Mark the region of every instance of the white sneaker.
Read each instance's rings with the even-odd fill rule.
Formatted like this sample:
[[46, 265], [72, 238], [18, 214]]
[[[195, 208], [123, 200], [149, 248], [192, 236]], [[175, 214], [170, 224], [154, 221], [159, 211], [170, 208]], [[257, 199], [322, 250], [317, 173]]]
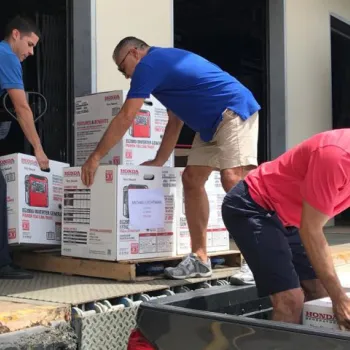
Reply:
[[230, 277], [230, 282], [233, 285], [254, 285], [255, 283], [254, 277], [245, 259], [242, 259], [242, 265], [240, 271]]

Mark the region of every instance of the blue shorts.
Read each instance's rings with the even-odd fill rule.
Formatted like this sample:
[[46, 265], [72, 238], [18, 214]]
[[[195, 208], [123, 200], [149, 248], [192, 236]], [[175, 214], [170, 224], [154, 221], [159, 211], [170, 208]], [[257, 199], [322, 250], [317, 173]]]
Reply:
[[241, 252], [248, 264], [253, 274], [260, 298], [295, 288], [300, 288], [300, 281], [312, 280], [317, 278], [314, 270], [311, 265], [301, 241], [298, 229], [294, 227], [284, 227], [281, 221], [273, 211], [269, 211], [263, 208], [254, 201], [250, 195], [248, 189], [246, 182], [241, 181], [227, 193], [222, 206], [222, 215], [225, 225]]

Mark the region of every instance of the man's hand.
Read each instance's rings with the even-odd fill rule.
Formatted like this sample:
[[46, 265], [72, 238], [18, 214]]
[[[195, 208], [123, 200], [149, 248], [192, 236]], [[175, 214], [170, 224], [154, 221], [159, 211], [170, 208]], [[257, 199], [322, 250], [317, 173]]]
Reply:
[[300, 228], [300, 236], [308, 257], [320, 281], [326, 290], [332, 301], [334, 313], [338, 321], [340, 327], [345, 328], [350, 330], [350, 301], [341, 285], [335, 269], [334, 264], [328, 243], [323, 232], [323, 227], [329, 219], [329, 217], [313, 207], [305, 201], [303, 203], [302, 216]]
[[347, 297], [343, 297], [343, 298], [339, 300], [333, 301], [333, 311], [336, 318], [339, 326], [341, 330], [350, 330], [350, 299]]
[[89, 187], [93, 184], [95, 174], [97, 169], [98, 169], [100, 161], [98, 157], [94, 154], [91, 154], [90, 156], [82, 167], [81, 179], [82, 179], [83, 184]]
[[142, 163], [141, 165], [144, 166], [164, 166], [162, 165], [164, 164], [156, 159], [152, 159], [154, 160], [150, 160]]
[[45, 170], [49, 168], [49, 160], [44, 152], [42, 148], [37, 149], [39, 150], [34, 150], [34, 153], [37, 161], [41, 170]]

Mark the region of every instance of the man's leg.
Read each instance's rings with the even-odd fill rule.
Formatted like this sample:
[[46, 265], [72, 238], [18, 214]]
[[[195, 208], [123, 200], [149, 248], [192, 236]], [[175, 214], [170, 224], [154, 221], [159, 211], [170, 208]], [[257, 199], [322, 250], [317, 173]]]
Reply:
[[11, 260], [9, 251], [8, 238], [7, 212], [7, 187], [6, 182], [3, 175], [0, 170], [0, 279], [25, 279], [32, 278], [31, 274], [23, 270], [11, 265]]
[[271, 300], [273, 308], [272, 320], [281, 322], [285, 322], [290, 323], [299, 324], [301, 320], [301, 316], [305, 299], [304, 294], [301, 288], [296, 288], [289, 290], [285, 291], [271, 295]]
[[215, 169], [221, 169], [221, 179], [223, 187], [227, 191], [253, 168], [257, 165], [258, 114], [258, 112], [244, 122], [232, 111], [226, 110], [223, 115], [223, 119], [218, 128], [211, 142], [205, 142], [200, 139], [200, 134], [196, 134], [188, 160], [188, 164], [183, 175], [183, 182], [185, 198], [186, 217], [191, 237], [192, 247], [192, 254], [188, 257], [175, 268], [167, 268], [164, 273], [171, 278], [205, 277], [211, 274], [210, 260], [207, 256], [206, 242], [207, 238], [207, 227], [209, 216], [209, 207], [208, 198], [204, 187], [210, 173]]
[[222, 208], [223, 219], [228, 230], [233, 237], [236, 243], [246, 260], [254, 275], [258, 291], [259, 297], [270, 296], [273, 306], [273, 319], [277, 321], [281, 321], [293, 323], [299, 323], [303, 306], [304, 296], [302, 289], [301, 289], [298, 275], [294, 267], [292, 252], [286, 234], [286, 230], [275, 214], [264, 209], [255, 203], [249, 194], [248, 186], [242, 181], [228, 192], [224, 200]]
[[328, 296], [327, 292], [317, 276], [306, 253], [305, 249], [302, 243], [298, 229], [294, 227], [288, 227], [286, 229], [289, 245], [293, 255], [293, 263], [296, 271], [299, 277], [300, 283], [305, 295], [305, 300], [308, 301], [321, 298]]
[[191, 237], [192, 253], [196, 254], [201, 261], [206, 262], [208, 260], [206, 247], [207, 241], [207, 228], [209, 217], [209, 203], [207, 194], [205, 188], [205, 184], [209, 176], [213, 170], [211, 167], [201, 166], [188, 166], [185, 170], [182, 178], [184, 189], [186, 218]]
[[221, 179], [223, 187], [227, 192], [248, 174], [252, 170], [256, 168], [258, 164], [258, 154], [257, 156], [259, 125], [259, 117], [258, 112], [251, 116], [247, 120], [243, 121], [240, 117], [230, 110], [226, 110], [223, 116], [223, 121], [219, 126], [214, 139], [217, 143], [217, 147], [219, 148], [218, 157], [219, 166], [221, 170]]
[[273, 305], [274, 310], [273, 315], [273, 320], [285, 322], [297, 323], [301, 323], [301, 315], [303, 307], [304, 302], [307, 301], [323, 298], [329, 296], [322, 284], [318, 279], [313, 279], [311, 280], [300, 281], [302, 288], [299, 288], [274, 295], [271, 296], [271, 300]]
[[[226, 169], [221, 171], [221, 180], [224, 190], [227, 192], [233, 187], [248, 174], [248, 172], [256, 168], [256, 166], [246, 166], [244, 167], [238, 167], [230, 169]], [[232, 275], [229, 282], [233, 285], [254, 285], [255, 283], [254, 277], [251, 270], [248, 265], [245, 259], [243, 257], [240, 270]]]
[[176, 279], [183, 279], [193, 277], [208, 277], [212, 274], [211, 263], [207, 256], [207, 228], [209, 217], [209, 204], [207, 194], [205, 188], [205, 184], [212, 171], [217, 168], [217, 148], [215, 142], [205, 142], [200, 139], [200, 135], [197, 133], [194, 139], [187, 166], [183, 174], [182, 178], [185, 200], [185, 207], [186, 217], [191, 239], [192, 249], [192, 254], [186, 256], [182, 262], [177, 267], [165, 269], [165, 276]]
[[309, 301], [326, 297], [328, 297], [328, 294], [323, 285], [319, 279], [315, 279], [311, 280], [307, 280], [301, 281], [301, 285], [305, 295], [305, 301]]
[[[227, 192], [248, 174], [252, 170], [256, 168], [258, 163], [257, 157], [259, 122], [259, 117], [257, 112], [245, 121], [243, 121], [235, 114], [231, 111], [227, 110], [224, 115], [222, 126], [218, 131], [216, 137], [220, 150], [219, 159], [221, 171], [221, 181], [224, 189]], [[255, 284], [253, 275], [245, 259], [243, 259], [241, 269], [236, 273], [231, 276], [230, 283], [236, 285]]]

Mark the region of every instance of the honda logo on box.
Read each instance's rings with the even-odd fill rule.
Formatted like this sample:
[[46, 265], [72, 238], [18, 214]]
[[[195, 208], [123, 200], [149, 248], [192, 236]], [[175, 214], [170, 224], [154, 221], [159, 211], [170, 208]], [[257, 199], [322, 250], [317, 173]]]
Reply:
[[306, 314], [306, 316], [308, 319], [319, 320], [335, 321], [336, 319], [334, 315], [332, 314], [323, 313], [307, 311]]
[[21, 161], [22, 164], [30, 165], [34, 166], [38, 166], [38, 162], [34, 159], [22, 158]]
[[80, 178], [80, 171], [66, 170], [68, 171], [64, 171], [64, 176], [71, 177], [77, 177], [79, 176]]
[[121, 175], [139, 175], [139, 171], [136, 169], [121, 169]]
[[107, 101], [120, 100], [120, 96], [118, 95], [107, 95], [109, 96], [105, 96], [105, 101]]
[[10, 165], [15, 163], [15, 160], [12, 158], [8, 158], [10, 159], [1, 159], [0, 162], [0, 166], [6, 165]]

